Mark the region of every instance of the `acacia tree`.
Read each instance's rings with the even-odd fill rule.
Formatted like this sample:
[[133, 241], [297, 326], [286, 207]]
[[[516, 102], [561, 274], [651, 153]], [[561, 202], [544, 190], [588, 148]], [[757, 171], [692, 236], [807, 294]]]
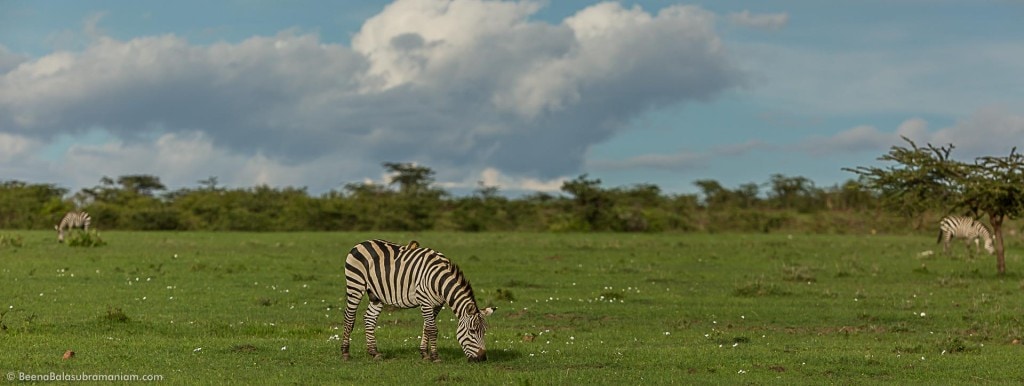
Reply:
[[868, 186], [881, 192], [884, 203], [907, 215], [917, 215], [933, 208], [944, 208], [945, 212], [968, 212], [975, 215], [987, 215], [994, 232], [998, 275], [1005, 274], [1005, 258], [1002, 227], [1004, 220], [1024, 214], [1024, 156], [1013, 148], [1008, 156], [1002, 157], [987, 156], [976, 158], [973, 163], [962, 162], [949, 158], [955, 145], [918, 147], [912, 140], [902, 137], [910, 146], [909, 148], [893, 146], [888, 153], [878, 159], [899, 164], [885, 168], [869, 167], [843, 168], [861, 176]]

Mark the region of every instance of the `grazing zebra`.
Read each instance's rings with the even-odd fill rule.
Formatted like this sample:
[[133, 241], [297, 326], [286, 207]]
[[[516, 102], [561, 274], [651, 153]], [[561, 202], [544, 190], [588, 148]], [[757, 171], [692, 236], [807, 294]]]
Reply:
[[368, 297], [369, 303], [364, 315], [367, 352], [375, 359], [382, 358], [376, 347], [375, 332], [376, 322], [384, 304], [402, 308], [420, 308], [424, 321], [420, 348], [421, 358], [438, 362], [436, 317], [443, 306], [448, 306], [458, 318], [457, 339], [469, 361], [486, 361], [486, 351], [484, 338], [485, 326], [484, 317], [493, 313], [493, 308], [479, 309], [470, 284], [461, 270], [441, 253], [428, 248], [418, 248], [418, 243], [413, 242], [408, 245], [402, 245], [382, 240], [368, 240], [354, 246], [346, 257], [345, 268], [347, 302], [344, 319], [344, 331], [341, 347], [343, 359], [349, 360], [350, 335], [355, 321], [357, 309], [365, 293]]
[[64, 242], [64, 232], [65, 228], [69, 231], [74, 228], [83, 228], [83, 230], [87, 232], [91, 221], [91, 218], [89, 214], [83, 211], [72, 211], [63, 216], [58, 225], [54, 225], [57, 232], [58, 242]]
[[948, 254], [950, 240], [953, 238], [964, 238], [966, 243], [969, 243], [972, 239], [976, 246], [976, 251], [979, 247], [979, 239], [984, 239], [984, 247], [989, 254], [993, 254], [995, 250], [993, 244], [992, 237], [987, 227], [978, 221], [970, 217], [960, 216], [947, 216], [940, 221], [940, 229], [937, 242], [943, 242], [944, 252]]

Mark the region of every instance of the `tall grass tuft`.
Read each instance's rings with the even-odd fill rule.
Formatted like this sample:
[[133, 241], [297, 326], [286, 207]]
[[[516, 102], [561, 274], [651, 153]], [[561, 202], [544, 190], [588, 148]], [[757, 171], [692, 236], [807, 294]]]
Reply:
[[94, 230], [90, 230], [89, 232], [72, 232], [66, 241], [68, 246], [73, 247], [98, 247], [107, 245], [107, 243], [100, 237], [98, 232]]
[[129, 318], [124, 312], [121, 308], [117, 308], [110, 306], [108, 306], [105, 314], [102, 319], [109, 322], [120, 323], [127, 323], [129, 320]]
[[20, 236], [4, 235], [0, 235], [0, 247], [21, 247], [23, 243], [23, 238]]

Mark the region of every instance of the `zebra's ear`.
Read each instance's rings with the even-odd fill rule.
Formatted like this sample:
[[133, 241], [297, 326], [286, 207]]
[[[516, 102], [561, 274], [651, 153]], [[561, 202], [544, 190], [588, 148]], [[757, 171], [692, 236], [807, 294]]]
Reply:
[[480, 315], [485, 317], [490, 315], [497, 309], [494, 307], [489, 307], [480, 311]]

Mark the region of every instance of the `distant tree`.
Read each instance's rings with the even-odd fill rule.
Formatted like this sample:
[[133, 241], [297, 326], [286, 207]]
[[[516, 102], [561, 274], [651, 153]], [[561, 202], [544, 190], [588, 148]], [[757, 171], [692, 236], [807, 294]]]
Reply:
[[614, 220], [611, 224], [611, 228], [616, 231], [639, 232], [659, 231], [664, 229], [669, 222], [669, 218], [678, 214], [664, 209], [667, 202], [658, 186], [651, 184], [637, 184], [630, 187], [621, 187], [608, 190], [606, 195], [613, 208]]
[[478, 181], [478, 186], [470, 196], [455, 199], [452, 220], [457, 230], [474, 232], [497, 229], [505, 225], [506, 218], [508, 213], [504, 208], [506, 200], [498, 194], [498, 187], [486, 185], [483, 181]]
[[760, 200], [759, 195], [759, 185], [755, 183], [747, 183], [739, 186], [739, 187], [735, 192], [737, 203], [740, 207], [746, 209], [755, 207]]
[[125, 190], [139, 195], [152, 197], [154, 192], [165, 190], [166, 188], [160, 181], [159, 177], [156, 176], [140, 174], [141, 175], [127, 175], [119, 177], [117, 181]]
[[812, 181], [804, 177], [788, 177], [781, 174], [775, 174], [771, 176], [769, 184], [771, 189], [769, 193], [769, 198], [774, 207], [780, 209], [793, 209], [804, 212], [810, 211], [816, 208], [816, 203], [817, 191]]
[[0, 182], [0, 229], [16, 228], [35, 229], [52, 227], [66, 211], [74, 208], [62, 200], [63, 195], [67, 193], [66, 189], [58, 187], [52, 184], [32, 184], [13, 180]]
[[203, 190], [213, 191], [218, 190], [217, 186], [218, 184], [218, 177], [214, 176], [211, 176], [206, 179], [197, 181], [200, 185]]
[[997, 269], [999, 275], [1005, 275], [1005, 255], [1002, 226], [1006, 218], [1013, 218], [1024, 214], [1024, 155], [1017, 153], [1015, 147], [1007, 157], [979, 157], [972, 163], [958, 161], [949, 157], [955, 145], [918, 147], [914, 142], [904, 137], [909, 147], [893, 146], [888, 154], [881, 156], [879, 160], [897, 163], [888, 167], [867, 167], [843, 168], [861, 176], [868, 186], [881, 192], [887, 205], [909, 215], [918, 215], [931, 208], [942, 208], [946, 213], [967, 212], [976, 215], [984, 214], [988, 216], [995, 238]]
[[722, 186], [718, 181], [710, 179], [702, 179], [694, 182], [700, 189], [702, 193], [704, 206], [709, 209], [719, 209], [723, 206], [729, 205], [732, 200], [732, 195], [730, 191]]
[[572, 180], [563, 182], [561, 190], [573, 196], [573, 200], [575, 204], [576, 211], [586, 227], [586, 230], [601, 230], [606, 229], [606, 218], [608, 218], [611, 207], [611, 203], [606, 191], [600, 187], [601, 179], [588, 179], [588, 174], [583, 174]]
[[434, 171], [428, 167], [417, 165], [413, 163], [403, 163], [386, 162], [381, 163], [388, 173], [392, 175], [389, 182], [390, 185], [398, 184], [400, 194], [417, 194], [425, 192], [429, 190], [431, 185], [434, 181]]

